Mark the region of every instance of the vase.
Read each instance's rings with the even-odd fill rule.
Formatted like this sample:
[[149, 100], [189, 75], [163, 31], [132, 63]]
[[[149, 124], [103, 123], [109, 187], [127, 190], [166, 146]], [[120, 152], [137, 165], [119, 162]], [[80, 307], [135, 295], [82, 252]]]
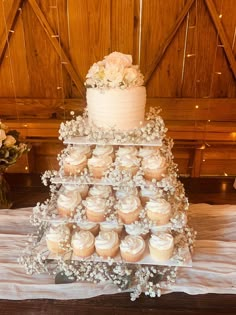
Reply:
[[1, 167], [0, 165], [0, 209], [9, 209], [12, 205], [11, 199], [10, 196], [10, 187], [5, 177], [5, 175], [6, 167]]

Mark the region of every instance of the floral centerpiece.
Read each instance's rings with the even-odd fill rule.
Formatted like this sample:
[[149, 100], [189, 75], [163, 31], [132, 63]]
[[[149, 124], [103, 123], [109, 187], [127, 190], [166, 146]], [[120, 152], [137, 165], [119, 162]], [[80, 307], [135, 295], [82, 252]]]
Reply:
[[15, 130], [8, 130], [7, 126], [0, 122], [0, 208], [6, 208], [10, 207], [11, 203], [9, 201], [9, 187], [4, 177], [5, 170], [10, 166], [16, 163], [16, 162], [25, 152], [29, 151], [28, 145], [20, 142], [19, 137], [20, 133]]
[[85, 86], [88, 88], [97, 88], [101, 89], [112, 88], [116, 88], [125, 89], [131, 87], [138, 86], [142, 86], [144, 83], [144, 78], [142, 74], [139, 69], [139, 65], [132, 65], [132, 56], [123, 54], [118, 52], [114, 52], [109, 55], [105, 56], [103, 60], [93, 64], [91, 68], [90, 68], [86, 77]]

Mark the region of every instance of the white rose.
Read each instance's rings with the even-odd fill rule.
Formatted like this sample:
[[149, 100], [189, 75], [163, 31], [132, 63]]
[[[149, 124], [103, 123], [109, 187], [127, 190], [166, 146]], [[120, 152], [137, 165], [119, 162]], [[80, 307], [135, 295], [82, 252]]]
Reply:
[[12, 146], [16, 143], [16, 139], [12, 136], [11, 135], [7, 135], [5, 141], [4, 140], [4, 145], [7, 147], [11, 147]]
[[6, 140], [6, 135], [4, 130], [2, 129], [0, 129], [0, 141], [4, 140], [5, 138]]
[[130, 83], [132, 83], [137, 77], [137, 70], [133, 68], [127, 68], [126, 70], [125, 68], [124, 78], [125, 82]]
[[128, 67], [132, 65], [132, 56], [130, 55], [123, 54], [118, 52], [114, 52], [109, 55], [105, 57], [105, 59], [106, 63], [119, 65], [124, 67]]

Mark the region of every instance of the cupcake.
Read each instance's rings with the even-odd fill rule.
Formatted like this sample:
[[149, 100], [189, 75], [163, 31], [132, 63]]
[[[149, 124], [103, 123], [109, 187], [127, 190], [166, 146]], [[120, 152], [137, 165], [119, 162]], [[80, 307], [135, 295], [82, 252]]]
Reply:
[[96, 237], [95, 242], [95, 246], [97, 254], [102, 257], [106, 258], [110, 257], [111, 258], [115, 257], [118, 253], [119, 249], [119, 239], [118, 234], [114, 231], [100, 231], [99, 235]]
[[115, 195], [117, 199], [121, 199], [130, 195], [133, 195], [138, 196], [138, 189], [135, 187], [130, 187], [126, 186], [124, 187], [120, 187], [115, 193]]
[[76, 150], [77, 154], [80, 155], [84, 155], [88, 158], [90, 158], [92, 154], [91, 149], [89, 145], [81, 145], [77, 146], [74, 146], [73, 149]]
[[142, 167], [144, 172], [144, 178], [151, 181], [153, 179], [160, 180], [164, 177], [165, 177], [167, 170], [167, 164], [165, 158], [159, 154], [154, 154], [156, 155], [149, 156], [143, 159], [142, 163]]
[[130, 262], [136, 262], [141, 260], [144, 254], [145, 250], [145, 242], [142, 237], [138, 236], [128, 235], [121, 241], [120, 248], [120, 252], [121, 256], [125, 261]]
[[87, 257], [91, 256], [94, 252], [95, 248], [95, 238], [93, 234], [89, 231], [85, 231], [81, 230], [82, 231], [76, 232], [72, 235], [71, 245], [73, 249], [73, 253], [77, 256], [83, 257]]
[[140, 166], [139, 159], [134, 155], [130, 155], [126, 154], [128, 155], [124, 155], [117, 157], [116, 162], [118, 169], [120, 169], [122, 172], [123, 170], [129, 172], [133, 176], [136, 174], [139, 169], [139, 164]]
[[148, 201], [145, 208], [147, 212], [147, 217], [156, 224], [159, 225], [163, 225], [168, 224], [172, 214], [171, 207], [170, 203], [163, 198], [158, 198], [160, 199], [152, 200]]
[[172, 257], [174, 248], [174, 241], [173, 236], [169, 233], [161, 232], [156, 235], [151, 235], [151, 237], [149, 240], [149, 244], [148, 242], [151, 257], [155, 260], [160, 261], [164, 261], [168, 260]]
[[64, 224], [52, 224], [46, 234], [46, 242], [48, 250], [53, 253], [57, 254], [61, 254], [65, 252], [69, 247], [70, 235], [70, 231], [69, 227]]
[[97, 236], [99, 232], [99, 224], [98, 224], [94, 222], [85, 221], [78, 223], [78, 225], [79, 229], [85, 231], [89, 231], [95, 236]]
[[139, 219], [139, 215], [141, 210], [141, 205], [140, 200], [137, 196], [131, 195], [121, 199], [120, 198], [116, 205], [117, 212], [120, 219], [123, 223], [128, 224], [132, 223], [137, 220]]
[[107, 170], [108, 170], [112, 163], [112, 159], [110, 156], [106, 156], [98, 157], [94, 156], [88, 160], [88, 167], [91, 174], [96, 178], [102, 178]]
[[119, 222], [111, 221], [104, 221], [106, 222], [101, 222], [100, 225], [100, 230], [103, 231], [113, 231], [117, 232], [119, 236], [121, 236], [123, 229], [123, 224], [117, 223]]
[[59, 194], [57, 201], [57, 206], [58, 214], [64, 217], [73, 217], [76, 211], [76, 207], [80, 204], [81, 200], [81, 196], [78, 190], [69, 190], [65, 189], [64, 191]]
[[88, 193], [89, 187], [87, 184], [73, 185], [69, 185], [65, 184], [67, 185], [63, 185], [63, 190], [72, 191], [76, 190], [77, 191], [80, 193], [82, 199], [85, 199]]
[[106, 202], [106, 200], [102, 198], [98, 197], [87, 197], [85, 201], [83, 201], [84, 207], [85, 205], [87, 219], [90, 221], [95, 222], [100, 222], [105, 221]]
[[155, 190], [151, 188], [153, 187], [141, 187], [140, 192], [140, 197], [142, 204], [143, 205], [144, 205], [151, 199], [155, 200], [155, 199], [159, 198], [159, 192]]
[[155, 154], [156, 153], [158, 153], [159, 149], [158, 147], [150, 146], [143, 146], [145, 147], [140, 147], [138, 153], [138, 157], [142, 158], [143, 159]]
[[146, 239], [149, 233], [149, 228], [146, 226], [141, 222], [136, 222], [136, 223], [125, 225], [125, 230], [128, 235], [136, 236], [140, 236], [144, 239]]
[[98, 157], [110, 156], [112, 159], [113, 160], [115, 156], [114, 151], [114, 149], [112, 145], [96, 145], [95, 149], [93, 151], [93, 156]]
[[112, 190], [110, 186], [106, 185], [96, 185], [92, 186], [89, 190], [88, 196], [89, 194], [89, 196], [98, 197], [106, 199], [108, 199], [110, 195], [111, 197], [112, 191]]
[[86, 155], [80, 153], [76, 148], [72, 148], [68, 153], [68, 154], [65, 158], [63, 164], [64, 174], [67, 175], [75, 175], [80, 173], [87, 165], [87, 159]]
[[136, 156], [138, 151], [137, 152], [137, 148], [133, 146], [120, 146], [116, 153], [116, 156], [119, 157], [126, 155], [131, 155]]

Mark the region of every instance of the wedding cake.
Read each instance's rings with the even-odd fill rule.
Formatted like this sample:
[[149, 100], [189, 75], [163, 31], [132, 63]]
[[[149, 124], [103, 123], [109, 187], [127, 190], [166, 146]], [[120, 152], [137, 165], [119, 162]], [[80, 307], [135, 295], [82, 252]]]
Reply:
[[178, 179], [176, 168], [171, 150], [173, 145], [172, 140], [166, 137], [166, 129], [158, 110], [152, 108], [145, 115], [146, 90], [143, 84], [143, 76], [138, 67], [132, 64], [132, 56], [114, 52], [92, 66], [86, 77], [87, 97], [87, 109], [83, 115], [61, 124], [59, 137], [67, 146], [58, 157], [60, 167], [60, 171], [46, 171], [42, 179], [46, 186], [50, 182], [51, 198], [33, 208], [32, 223], [39, 227], [36, 239], [21, 257], [21, 262], [30, 273], [51, 271], [56, 275], [55, 282], [85, 281], [94, 283], [111, 281], [122, 290], [130, 289], [132, 301], [143, 292], [153, 297], [161, 295], [161, 288], [167, 288], [175, 280], [177, 266], [191, 266], [191, 251], [195, 234], [187, 225], [187, 215], [188, 203], [183, 186]]
[[139, 70], [138, 66], [132, 65], [132, 58], [130, 55], [126, 55], [116, 52], [114, 52], [104, 58], [104, 60], [95, 63], [89, 70], [85, 84], [87, 88], [87, 93], [86, 93], [89, 123], [94, 124], [99, 127], [120, 129], [125, 130], [133, 129], [142, 125], [144, 121], [146, 98], [146, 89], [143, 85], [143, 76]]

